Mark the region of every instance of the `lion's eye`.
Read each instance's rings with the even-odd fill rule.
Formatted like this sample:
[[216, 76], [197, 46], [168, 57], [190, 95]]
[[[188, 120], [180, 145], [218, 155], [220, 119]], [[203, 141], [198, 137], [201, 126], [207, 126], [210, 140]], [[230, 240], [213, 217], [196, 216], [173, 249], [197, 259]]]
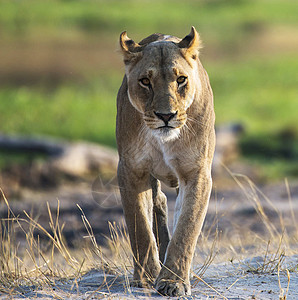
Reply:
[[187, 77], [185, 76], [181, 76], [177, 78], [177, 83], [180, 85], [186, 82]]
[[142, 85], [146, 86], [150, 86], [150, 80], [147, 78], [143, 78], [139, 80]]

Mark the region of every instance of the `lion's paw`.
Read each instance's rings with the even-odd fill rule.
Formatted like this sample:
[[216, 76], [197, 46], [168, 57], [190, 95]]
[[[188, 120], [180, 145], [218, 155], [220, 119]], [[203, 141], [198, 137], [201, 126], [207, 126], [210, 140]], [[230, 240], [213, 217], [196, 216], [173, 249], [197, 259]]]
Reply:
[[130, 281], [130, 285], [131, 287], [142, 288], [148, 288], [152, 287], [152, 283], [148, 282], [150, 281], [144, 280], [132, 280]]
[[191, 295], [191, 292], [190, 285], [185, 283], [181, 281], [168, 280], [162, 279], [156, 282], [155, 285], [156, 290], [161, 294], [167, 296], [171, 296], [173, 297], [178, 296]]

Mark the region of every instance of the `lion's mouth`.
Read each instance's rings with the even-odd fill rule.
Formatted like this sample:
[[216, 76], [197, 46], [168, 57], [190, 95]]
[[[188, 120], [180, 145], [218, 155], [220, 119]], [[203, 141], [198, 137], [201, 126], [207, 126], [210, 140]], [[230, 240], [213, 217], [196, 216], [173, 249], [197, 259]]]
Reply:
[[172, 126], [164, 125], [166, 126], [161, 126], [156, 129], [162, 129], [163, 130], [164, 129], [168, 130], [176, 128]]

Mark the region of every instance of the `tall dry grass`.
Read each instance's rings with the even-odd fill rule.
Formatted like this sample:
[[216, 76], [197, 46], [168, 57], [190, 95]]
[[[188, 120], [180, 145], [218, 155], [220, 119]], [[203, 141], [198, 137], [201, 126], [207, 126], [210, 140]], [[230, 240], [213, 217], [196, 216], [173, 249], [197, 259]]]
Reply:
[[[103, 290], [102, 294], [106, 296], [109, 289], [117, 279], [121, 278], [125, 292], [131, 293], [130, 282], [132, 275], [133, 257], [129, 242], [129, 238], [124, 224], [110, 223], [110, 235], [106, 237], [108, 248], [103, 248], [98, 245], [90, 223], [80, 206], [81, 217], [86, 229], [86, 234], [83, 238], [85, 242], [81, 249], [69, 249], [63, 237], [64, 224], [60, 224], [59, 217], [59, 201], [55, 216], [47, 205], [50, 230], [46, 230], [33, 216], [26, 212], [23, 218], [14, 214], [7, 199], [1, 189], [2, 196], [7, 207], [7, 217], [0, 220], [0, 292], [9, 296], [16, 295], [28, 295], [39, 290], [46, 290], [53, 296], [61, 297], [61, 292], [67, 297], [74, 292], [78, 293], [81, 279], [93, 269], [104, 274], [106, 279], [96, 287], [95, 291], [91, 292], [88, 297]], [[229, 173], [242, 191], [243, 195], [257, 213], [266, 230], [262, 235], [247, 229], [244, 234], [239, 233], [241, 225], [235, 223], [233, 228], [229, 228], [234, 233], [228, 236], [218, 229], [218, 223], [221, 217], [221, 213], [216, 213], [209, 227], [205, 227], [199, 240], [199, 248], [194, 259], [192, 273], [193, 279], [192, 283], [194, 287], [200, 282], [204, 284], [220, 298], [225, 298], [221, 293], [205, 282], [204, 275], [211, 264], [219, 262], [228, 262], [235, 263], [256, 254], [262, 258], [258, 264], [250, 265], [249, 261], [244, 265], [238, 266], [239, 274], [248, 273], [269, 274], [273, 272], [287, 272], [290, 283], [290, 270], [283, 269], [283, 262], [286, 256], [298, 253], [298, 228], [288, 183], [286, 180], [285, 185], [288, 192], [288, 204], [291, 209], [291, 231], [287, 225], [282, 214], [271, 201], [248, 177]], [[273, 223], [263, 207], [264, 203], [271, 207], [279, 217], [279, 223]], [[285, 299], [289, 289], [289, 285], [285, 290], [280, 287], [281, 293], [280, 299]], [[41, 242], [39, 233], [46, 237], [47, 243], [46, 247]], [[25, 242], [21, 242], [18, 238], [20, 232], [25, 238]], [[112, 275], [112, 281], [108, 279], [108, 275]], [[226, 289], [232, 288], [233, 284]]]
[[[29, 214], [24, 211], [25, 219], [15, 215], [11, 208], [9, 203], [1, 189], [2, 196], [7, 207], [7, 217], [1, 219], [0, 228], [0, 292], [10, 295], [22, 295], [35, 292], [44, 289], [57, 296], [57, 288], [67, 282], [67, 289], [70, 293], [74, 290], [78, 290], [78, 283], [83, 275], [89, 271], [95, 269], [107, 274], [112, 274], [116, 276], [126, 276], [128, 281], [131, 269], [129, 240], [125, 229], [123, 225], [110, 224], [110, 229], [111, 235], [107, 238], [109, 246], [109, 251], [104, 251], [98, 246], [91, 226], [82, 209], [78, 206], [81, 212], [82, 221], [85, 226], [87, 235], [83, 237], [87, 241], [82, 249], [77, 249], [73, 250], [69, 249], [63, 236], [63, 232], [64, 224], [61, 225], [59, 219], [59, 210], [60, 204], [58, 200], [57, 214], [53, 215], [47, 203], [50, 232], [42, 226]], [[18, 237], [20, 233], [25, 237], [25, 242], [18, 241]], [[41, 243], [39, 234], [42, 234], [46, 238], [46, 242]]]

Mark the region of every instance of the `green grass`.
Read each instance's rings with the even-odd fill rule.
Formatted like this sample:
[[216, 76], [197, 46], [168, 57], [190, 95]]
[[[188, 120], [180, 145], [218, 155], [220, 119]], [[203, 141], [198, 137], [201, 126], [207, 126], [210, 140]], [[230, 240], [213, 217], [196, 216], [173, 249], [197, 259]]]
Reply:
[[115, 139], [116, 91], [121, 81], [121, 77], [117, 75], [110, 75], [103, 78], [94, 78], [83, 85], [76, 85], [72, 83], [64, 84], [53, 89], [48, 89], [39, 87], [22, 87], [17, 89], [7, 88], [0, 89], [0, 98], [5, 99], [0, 105], [0, 109], [3, 113], [1, 116], [2, 128], [2, 132], [14, 134], [40, 134], [53, 136], [57, 135], [64, 138], [74, 140], [79, 139], [92, 141], [109, 145], [115, 147]]
[[297, 24], [298, 5], [293, 1], [289, 0], [282, 1], [278, 0], [267, 1], [251, 0], [220, 0], [202, 1], [190, 0], [182, 2], [177, 0], [149, 1], [140, 1], [132, 0], [124, 2], [120, 0], [106, 1], [90, 0], [82, 1], [36, 0], [20, 1], [9, 1], [1, 0], [0, 5], [0, 22], [3, 31], [9, 35], [29, 33], [33, 34], [46, 30], [57, 36], [63, 31], [92, 31], [117, 32], [121, 27], [137, 33], [140, 37], [155, 31], [164, 30], [174, 34], [184, 34], [185, 28], [191, 25], [198, 25], [215, 34], [222, 32], [234, 31], [243, 29], [241, 25], [245, 25], [257, 22], [264, 24]]
[[298, 108], [297, 93], [298, 75], [297, 77], [298, 61], [296, 56], [283, 58], [275, 57], [267, 59], [256, 59], [246, 60], [245, 62], [236, 64], [227, 63], [210, 65], [209, 74], [215, 97], [215, 103], [217, 119], [218, 123], [228, 122], [232, 120], [241, 122], [250, 134], [263, 133], [275, 133], [282, 129], [289, 128], [297, 129], [297, 123], [296, 121]]
[[[290, 0], [232, 0], [142, 1], [132, 0], [123, 2], [119, 0], [49, 1], [28, 0], [24, 1], [0, 1], [0, 45], [9, 46], [0, 53], [4, 60], [8, 52], [15, 48], [20, 48], [27, 44], [35, 44], [40, 51], [40, 56], [51, 58], [52, 50], [67, 45], [62, 55], [75, 72], [77, 77], [72, 77], [71, 72], [65, 71], [57, 64], [57, 74], [63, 74], [53, 85], [50, 79], [48, 65], [42, 61], [29, 56], [31, 68], [26, 65], [27, 56], [18, 64], [25, 65], [23, 69], [13, 63], [0, 74], [0, 102], [1, 132], [9, 134], [41, 134], [57, 136], [73, 140], [82, 139], [115, 146], [115, 133], [116, 96], [124, 70], [119, 55], [115, 53], [120, 32], [127, 30], [129, 35], [137, 41], [154, 32], [161, 32], [182, 37], [188, 33], [191, 25], [195, 25], [202, 37], [206, 48], [202, 52], [202, 60], [209, 74], [215, 97], [215, 106], [218, 124], [230, 122], [241, 122], [247, 131], [242, 144], [246, 157], [264, 166], [268, 155], [264, 152], [262, 158], [247, 149], [257, 141], [261, 144], [264, 136], [269, 140], [274, 139], [285, 131], [293, 131], [293, 148], [297, 148], [298, 129], [296, 119], [298, 108], [298, 80], [297, 76], [298, 62], [297, 51], [289, 50], [293, 44], [277, 43], [280, 48], [274, 46], [258, 45], [269, 32], [277, 32], [275, 38], [282, 38], [285, 34], [289, 34], [289, 41], [296, 37], [298, 21], [298, 3]], [[1, 78], [6, 79], [6, 72], [25, 78], [30, 77], [30, 70], [39, 70], [41, 80], [36, 79], [36, 74], [30, 85], [12, 80], [10, 84], [1, 84]], [[99, 64], [89, 59], [88, 51], [95, 48], [103, 63]], [[67, 51], [78, 46], [83, 47], [80, 56], [68, 56]], [[285, 165], [294, 165], [297, 170], [297, 157], [289, 160], [285, 158]], [[287, 176], [287, 167], [281, 169], [280, 177]], [[273, 143], [271, 151], [279, 151], [279, 146]], [[279, 28], [284, 29], [280, 34]], [[55, 56], [51, 61], [55, 62]]]
[[242, 152], [247, 161], [258, 167], [262, 177], [272, 180], [277, 178], [298, 176], [298, 130], [297, 121], [298, 103], [297, 99], [298, 91], [298, 78], [297, 74], [298, 64], [297, 56], [283, 58], [253, 59], [244, 63], [232, 64], [228, 63], [211, 65], [209, 73], [214, 92], [217, 124], [232, 122], [244, 124], [245, 132], [240, 144]]

